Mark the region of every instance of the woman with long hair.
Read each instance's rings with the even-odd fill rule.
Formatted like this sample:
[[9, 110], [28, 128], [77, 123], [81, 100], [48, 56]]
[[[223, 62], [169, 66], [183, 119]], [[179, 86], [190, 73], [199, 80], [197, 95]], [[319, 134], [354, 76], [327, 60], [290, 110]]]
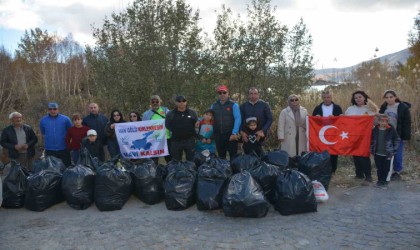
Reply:
[[[349, 116], [366, 115], [374, 116], [378, 113], [378, 109], [376, 105], [371, 101], [369, 97], [363, 90], [358, 90], [352, 93], [351, 103], [352, 105], [345, 111], [345, 115]], [[357, 156], [353, 156], [353, 160], [355, 165], [356, 179], [364, 179], [365, 181], [372, 182], [371, 167], [371, 162], [370, 157]], [[365, 128], [371, 130], [373, 128]]]
[[380, 108], [379, 113], [386, 114], [389, 118], [389, 122], [396, 130], [401, 140], [399, 145], [398, 150], [394, 158], [393, 165], [393, 173], [390, 180], [400, 180], [401, 176], [400, 175], [403, 169], [403, 155], [404, 141], [407, 141], [411, 139], [411, 118], [410, 109], [411, 105], [410, 103], [401, 101], [394, 90], [386, 90], [383, 96], [384, 102]]
[[121, 153], [120, 152], [120, 151], [117, 138], [116, 139], [115, 128], [115, 123], [121, 123], [126, 122], [124, 121], [122, 113], [118, 110], [116, 109], [111, 112], [110, 118], [108, 123], [105, 127], [105, 133], [107, 137], [107, 142], [108, 142], [107, 146], [111, 157], [112, 158]]

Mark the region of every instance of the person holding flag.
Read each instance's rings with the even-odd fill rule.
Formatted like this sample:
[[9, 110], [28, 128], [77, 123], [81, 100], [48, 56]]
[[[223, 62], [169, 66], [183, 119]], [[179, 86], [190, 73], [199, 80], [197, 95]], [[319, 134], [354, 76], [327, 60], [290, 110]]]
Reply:
[[[330, 93], [327, 89], [326, 91], [322, 91], [322, 98], [323, 102], [316, 107], [313, 111], [312, 115], [315, 116], [327, 117], [334, 116], [339, 116], [343, 114], [342, 109], [340, 106], [332, 101], [332, 93]], [[338, 155], [331, 155], [330, 158], [332, 170], [332, 173], [335, 173], [337, 168]]]
[[[349, 107], [345, 112], [345, 116], [359, 116], [366, 115], [373, 116], [377, 114], [379, 110], [377, 106], [371, 101], [369, 97], [363, 90], [358, 90], [352, 93], [351, 103], [353, 105]], [[353, 160], [355, 165], [356, 179], [363, 179], [368, 182], [372, 182], [371, 167], [371, 163], [370, 156], [359, 156], [353, 155]], [[364, 129], [372, 130], [372, 126]], [[371, 138], [367, 138], [368, 140]]]

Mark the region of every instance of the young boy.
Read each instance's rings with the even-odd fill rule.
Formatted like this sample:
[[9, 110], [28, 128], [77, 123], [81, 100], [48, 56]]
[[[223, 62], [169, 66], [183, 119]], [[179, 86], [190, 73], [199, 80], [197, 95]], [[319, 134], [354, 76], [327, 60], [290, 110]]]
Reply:
[[214, 115], [214, 111], [210, 109], [204, 112], [204, 114], [203, 119], [200, 120], [196, 126], [197, 126], [197, 135], [196, 152], [203, 152], [204, 150], [208, 150], [211, 154], [215, 154], [215, 144], [213, 134]]
[[105, 158], [104, 154], [104, 150], [102, 145], [97, 138], [97, 133], [95, 130], [91, 129], [87, 132], [87, 137], [82, 140], [82, 148], [86, 148], [88, 150], [92, 157], [97, 157], [100, 162], [104, 162]]
[[66, 143], [67, 147], [70, 152], [73, 163], [76, 164], [78, 160], [80, 153], [80, 149], [82, 140], [86, 137], [89, 127], [82, 125], [82, 118], [80, 114], [76, 113], [72, 115], [73, 126], [71, 127], [67, 130], [66, 139]]
[[371, 139], [371, 152], [374, 156], [375, 164], [377, 168], [377, 175], [378, 177], [377, 186], [381, 187], [385, 187], [388, 183], [392, 172], [392, 165], [394, 156], [399, 148], [400, 138], [394, 127], [388, 123], [389, 119], [387, 115], [381, 113], [378, 117], [378, 124], [373, 129]]
[[264, 139], [262, 138], [258, 135], [256, 133], [258, 130], [258, 122], [256, 117], [251, 117], [246, 119], [246, 127], [244, 127], [244, 131], [248, 136], [247, 138], [243, 138], [243, 149], [245, 154], [251, 154], [254, 152], [260, 157], [262, 157], [263, 153], [262, 144], [261, 144]]

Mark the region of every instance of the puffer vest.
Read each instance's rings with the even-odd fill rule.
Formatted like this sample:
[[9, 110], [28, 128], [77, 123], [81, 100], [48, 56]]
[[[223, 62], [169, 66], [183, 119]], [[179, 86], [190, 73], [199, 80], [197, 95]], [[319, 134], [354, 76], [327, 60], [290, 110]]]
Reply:
[[234, 104], [235, 103], [230, 100], [229, 100], [222, 104], [218, 100], [217, 102], [213, 104], [213, 110], [215, 114], [214, 123], [214, 133], [217, 134], [231, 134], [234, 126], [233, 106]]

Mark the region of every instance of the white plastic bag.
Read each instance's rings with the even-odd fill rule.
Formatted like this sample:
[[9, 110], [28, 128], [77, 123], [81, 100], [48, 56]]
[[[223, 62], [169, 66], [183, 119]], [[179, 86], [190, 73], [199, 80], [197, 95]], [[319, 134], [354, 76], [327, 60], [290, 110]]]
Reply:
[[323, 185], [319, 181], [315, 180], [311, 182], [312, 183], [314, 190], [315, 197], [317, 202], [323, 202], [327, 201], [329, 197]]

